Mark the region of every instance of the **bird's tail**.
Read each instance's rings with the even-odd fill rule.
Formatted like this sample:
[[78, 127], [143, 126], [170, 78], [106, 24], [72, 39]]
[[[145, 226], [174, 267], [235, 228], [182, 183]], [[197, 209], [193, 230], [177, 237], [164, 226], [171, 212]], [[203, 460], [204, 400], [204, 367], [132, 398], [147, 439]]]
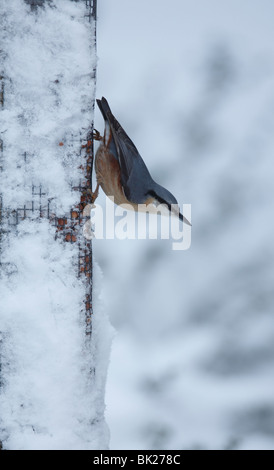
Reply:
[[96, 100], [99, 108], [102, 114], [105, 121], [109, 119], [108, 118], [107, 116], [109, 113], [112, 114], [111, 111], [111, 110], [107, 101], [103, 96], [101, 100], [98, 99]]

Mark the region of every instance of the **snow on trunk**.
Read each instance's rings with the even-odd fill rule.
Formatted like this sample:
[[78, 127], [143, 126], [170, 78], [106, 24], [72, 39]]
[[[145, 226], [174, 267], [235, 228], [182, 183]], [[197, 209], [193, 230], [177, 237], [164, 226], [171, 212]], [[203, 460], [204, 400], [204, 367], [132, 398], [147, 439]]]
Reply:
[[[33, 7], [34, 2], [19, 0], [1, 0], [0, 48], [1, 52], [1, 125], [0, 220], [1, 224], [0, 257], [0, 438], [4, 449], [104, 449], [108, 447], [108, 430], [104, 418], [104, 390], [111, 335], [111, 329], [98, 301], [99, 287], [93, 295], [92, 335], [88, 334], [85, 307], [88, 278], [78, 274], [83, 270], [78, 250], [90, 248], [82, 234], [81, 227], [76, 225], [73, 239], [62, 236], [68, 215], [80, 218], [81, 183], [83, 179], [83, 166], [86, 162], [82, 148], [93, 120], [96, 57], [95, 50], [95, 21], [90, 14], [91, 2], [65, 0], [37, 2], [38, 8]], [[95, 269], [95, 280], [99, 277]]]

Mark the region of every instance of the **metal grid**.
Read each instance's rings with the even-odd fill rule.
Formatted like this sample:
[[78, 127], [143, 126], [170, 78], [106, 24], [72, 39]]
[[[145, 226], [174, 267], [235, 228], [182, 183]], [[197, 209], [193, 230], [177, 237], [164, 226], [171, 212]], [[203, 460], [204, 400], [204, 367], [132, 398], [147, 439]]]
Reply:
[[51, 222], [56, 228], [56, 236], [63, 239], [64, 242], [73, 243], [77, 243], [78, 247], [78, 277], [84, 281], [86, 286], [86, 293], [83, 310], [85, 312], [86, 324], [86, 334], [90, 336], [92, 327], [91, 323], [92, 311], [92, 246], [91, 241], [86, 239], [83, 235], [83, 227], [90, 217], [84, 216], [84, 209], [86, 205], [90, 203], [90, 196], [89, 191], [91, 188], [93, 157], [93, 125], [85, 140], [81, 140], [81, 152], [84, 152], [84, 162], [83, 177], [78, 186], [72, 188], [80, 193], [80, 200], [78, 204], [70, 210], [70, 213], [61, 218], [54, 215], [51, 211], [51, 203], [49, 200], [47, 211], [47, 216]]
[[[90, 203], [90, 197], [89, 192], [92, 182], [93, 152], [93, 122], [92, 122], [86, 136], [78, 135], [77, 142], [79, 139], [79, 155], [81, 158], [83, 174], [81, 180], [77, 186], [73, 186], [72, 189], [80, 193], [80, 199], [78, 204], [62, 217], [56, 217], [54, 209], [54, 200], [40, 184], [33, 184], [30, 193], [29, 201], [20, 207], [12, 210], [3, 206], [2, 197], [0, 193], [0, 267], [7, 272], [11, 271], [5, 266], [1, 262], [2, 238], [4, 233], [15, 232], [20, 221], [29, 217], [32, 219], [47, 218], [56, 229], [56, 238], [63, 240], [66, 243], [73, 243], [78, 245], [78, 257], [75, 261], [75, 266], [78, 272], [78, 276], [85, 283], [86, 289], [86, 293], [83, 301], [82, 314], [85, 315], [86, 325], [86, 335], [90, 337], [92, 328], [91, 324], [92, 310], [92, 248], [91, 241], [86, 239], [83, 235], [83, 229], [84, 225], [89, 218], [83, 214], [85, 206]], [[74, 1], [85, 1], [87, 12], [85, 16], [91, 21], [94, 20], [96, 25], [96, 10], [97, 4], [96, 0], [71, 0]], [[0, 108], [4, 108], [5, 80], [3, 74], [0, 74]], [[25, 0], [26, 3], [30, 5], [32, 9], [42, 6], [44, 2], [49, 0]], [[3, 171], [3, 141], [0, 135], [0, 171]], [[92, 79], [95, 80], [96, 76], [96, 69], [94, 69]], [[24, 152], [24, 163], [26, 163], [28, 155]]]

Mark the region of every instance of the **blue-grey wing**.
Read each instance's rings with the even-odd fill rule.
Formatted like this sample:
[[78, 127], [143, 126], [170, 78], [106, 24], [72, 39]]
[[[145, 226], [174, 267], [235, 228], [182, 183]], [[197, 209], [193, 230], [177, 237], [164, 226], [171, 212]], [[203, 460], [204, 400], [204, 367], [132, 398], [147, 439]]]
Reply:
[[126, 197], [130, 202], [141, 203], [147, 199], [147, 194], [150, 188], [152, 180], [149, 172], [143, 160], [134, 144], [112, 113], [107, 101], [103, 96], [102, 100], [96, 100], [105, 120], [107, 120], [110, 126], [116, 149], [121, 172], [121, 181]]
[[136, 203], [143, 203], [147, 198], [147, 192], [149, 189], [151, 178], [150, 174], [145, 164], [136, 147], [132, 141], [128, 136], [122, 127], [112, 114], [107, 113], [108, 121], [109, 121], [116, 147], [121, 171], [121, 181], [126, 196], [129, 201]]

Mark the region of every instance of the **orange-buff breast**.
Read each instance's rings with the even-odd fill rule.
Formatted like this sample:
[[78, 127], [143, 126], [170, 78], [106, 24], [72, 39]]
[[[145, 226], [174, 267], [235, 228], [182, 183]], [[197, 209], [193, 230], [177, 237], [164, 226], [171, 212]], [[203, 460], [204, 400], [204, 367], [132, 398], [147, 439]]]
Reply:
[[[113, 196], [115, 204], [119, 205], [126, 204], [130, 204], [133, 210], [138, 210], [138, 205], [130, 202], [126, 197], [123, 190], [121, 183], [120, 168], [119, 164], [117, 160], [104, 144], [101, 144], [98, 149], [96, 153], [95, 160], [95, 168], [97, 181], [102, 188], [105, 194], [109, 197]], [[147, 205], [153, 202], [153, 198], [149, 198], [146, 202]]]

